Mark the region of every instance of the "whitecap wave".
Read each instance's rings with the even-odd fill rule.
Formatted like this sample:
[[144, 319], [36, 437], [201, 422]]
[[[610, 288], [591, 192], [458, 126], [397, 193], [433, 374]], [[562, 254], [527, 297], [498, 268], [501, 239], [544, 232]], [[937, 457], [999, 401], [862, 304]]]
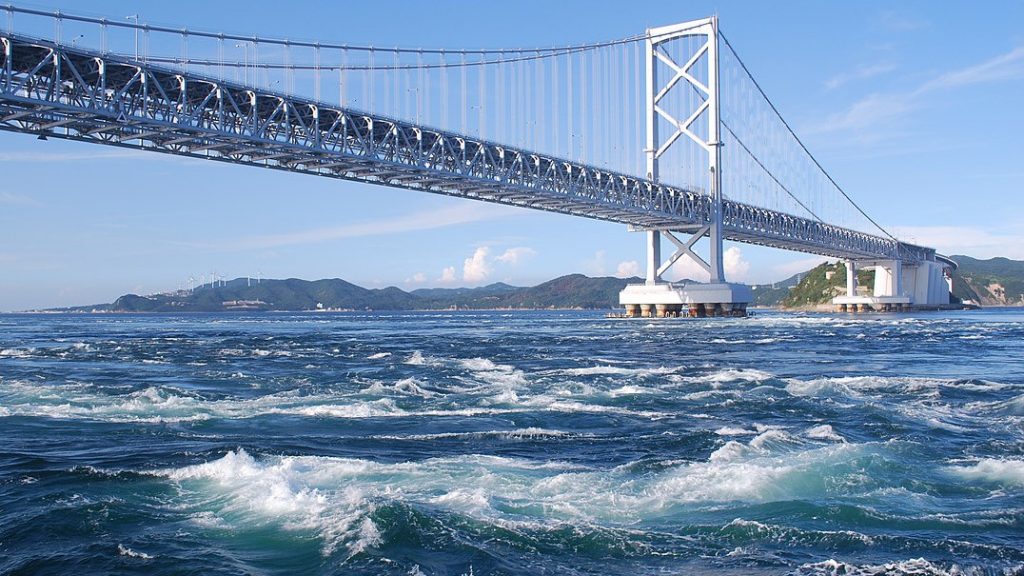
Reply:
[[964, 576], [964, 572], [955, 565], [947, 569], [922, 558], [908, 560], [877, 565], [856, 565], [832, 559], [821, 562], [805, 564], [799, 567], [796, 574], [810, 576]]
[[623, 376], [646, 377], [654, 375], [672, 374], [680, 370], [680, 368], [666, 367], [644, 368], [634, 368], [622, 366], [602, 365], [588, 367], [567, 369], [560, 372], [565, 375], [578, 377], [583, 376]]
[[823, 440], [835, 442], [846, 442], [846, 439], [841, 435], [835, 432], [831, 425], [823, 424], [824, 425], [815, 426], [808, 429], [803, 434], [808, 438], [819, 440]]
[[952, 466], [948, 468], [949, 472], [956, 476], [969, 481], [976, 481], [1014, 487], [1024, 487], [1024, 460], [1008, 459], [994, 459], [984, 458], [971, 465], [963, 466]]
[[122, 544], [118, 544], [118, 551], [119, 555], [128, 557], [132, 558], [136, 558], [140, 559], [147, 560], [153, 559], [153, 556], [142, 552], [138, 552], [131, 549], [127, 547]]
[[752, 435], [756, 435], [758, 431], [745, 428], [732, 426], [725, 426], [715, 430], [715, 433], [720, 436], [733, 436]]

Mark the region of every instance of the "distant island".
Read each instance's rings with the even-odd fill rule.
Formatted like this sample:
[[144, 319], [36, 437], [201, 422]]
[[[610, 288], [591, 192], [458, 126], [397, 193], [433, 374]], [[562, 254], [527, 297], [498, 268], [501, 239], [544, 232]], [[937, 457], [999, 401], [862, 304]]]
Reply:
[[[282, 280], [240, 278], [216, 284], [205, 284], [194, 289], [149, 295], [125, 294], [111, 303], [45, 310], [49, 312], [188, 312], [289, 311], [402, 310], [492, 309], [617, 309], [619, 292], [628, 284], [642, 282], [642, 278], [592, 277], [572, 273], [532, 287], [517, 287], [502, 283], [473, 288], [427, 288], [405, 291], [395, 287], [367, 289], [341, 279], [303, 280], [294, 278]], [[953, 277], [951, 300], [990, 306], [1024, 305], [1024, 262], [1000, 258], [981, 260], [961, 255], [952, 257], [960, 265]], [[754, 306], [790, 309], [806, 309], [829, 303], [833, 297], [845, 291], [845, 266], [840, 263], [828, 262], [777, 283], [753, 285]], [[868, 290], [872, 284], [873, 272], [863, 269], [858, 275], [859, 284]]]

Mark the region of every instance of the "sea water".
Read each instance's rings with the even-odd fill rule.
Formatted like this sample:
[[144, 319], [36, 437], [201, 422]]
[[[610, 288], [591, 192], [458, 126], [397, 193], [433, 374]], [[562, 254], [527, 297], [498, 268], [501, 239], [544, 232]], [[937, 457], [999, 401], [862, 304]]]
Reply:
[[501, 312], [164, 315], [0, 315], [0, 573], [11, 574], [751, 574], [1022, 574], [1024, 563], [1024, 312], [1001, 310], [910, 315], [826, 315], [763, 313], [744, 319], [608, 319], [598, 312]]

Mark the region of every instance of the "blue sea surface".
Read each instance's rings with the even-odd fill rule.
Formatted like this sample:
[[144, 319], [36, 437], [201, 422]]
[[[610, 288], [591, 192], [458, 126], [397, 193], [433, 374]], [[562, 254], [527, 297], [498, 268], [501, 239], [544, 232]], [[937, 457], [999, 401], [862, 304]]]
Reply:
[[491, 312], [162, 315], [0, 315], [0, 574], [523, 574], [916, 574], [1024, 574], [1024, 313], [1013, 309], [971, 312], [851, 315], [761, 313], [746, 319], [609, 320], [597, 312]]

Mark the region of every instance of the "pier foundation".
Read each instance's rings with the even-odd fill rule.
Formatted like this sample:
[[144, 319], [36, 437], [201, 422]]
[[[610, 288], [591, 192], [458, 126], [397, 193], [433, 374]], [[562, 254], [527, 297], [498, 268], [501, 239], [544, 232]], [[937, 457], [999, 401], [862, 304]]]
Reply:
[[626, 315], [632, 318], [638, 309], [640, 317], [676, 317], [681, 316], [700, 317], [746, 316], [746, 306], [753, 300], [752, 292], [748, 286], [740, 284], [722, 283], [711, 284], [691, 283], [676, 284], [664, 283], [628, 285], [620, 294], [620, 303], [626, 307]]

